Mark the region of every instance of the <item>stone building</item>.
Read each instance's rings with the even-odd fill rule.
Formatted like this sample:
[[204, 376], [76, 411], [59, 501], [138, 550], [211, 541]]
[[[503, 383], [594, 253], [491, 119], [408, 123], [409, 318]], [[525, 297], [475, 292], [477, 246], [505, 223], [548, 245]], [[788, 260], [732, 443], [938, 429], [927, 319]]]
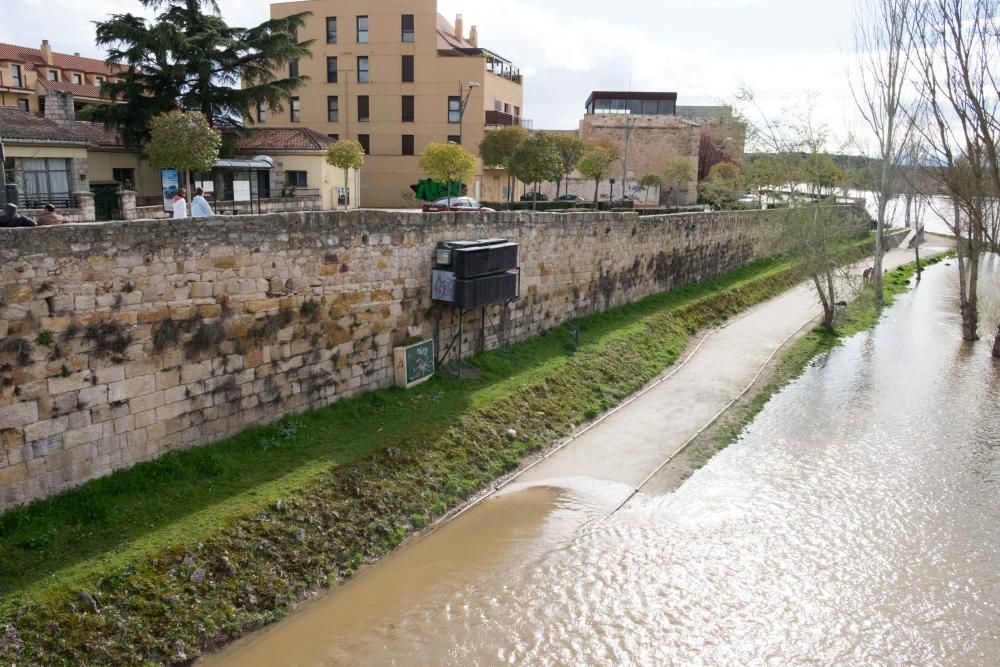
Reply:
[[81, 57], [79, 53], [67, 54], [52, 51], [48, 40], [43, 40], [39, 49], [4, 43], [0, 43], [0, 106], [9, 106], [44, 115], [54, 93], [71, 93], [74, 102], [73, 113], [84, 106], [101, 102], [100, 87], [105, 81], [116, 81], [117, 70], [102, 60]]
[[[479, 143], [491, 128], [530, 124], [523, 117], [522, 77], [516, 65], [480, 44], [476, 25], [466, 32], [461, 15], [453, 25], [437, 12], [437, 0], [398, 0], [391, 2], [368, 0], [303, 0], [271, 4], [272, 19], [303, 12], [311, 12], [298, 36], [300, 40], [313, 40], [312, 57], [289, 63], [290, 71], [311, 77], [283, 109], [259, 108], [255, 113], [256, 127], [300, 125], [337, 139], [357, 139], [369, 153], [362, 171], [360, 200], [364, 206], [387, 207], [416, 206], [416, 185], [426, 178], [418, 164], [427, 143], [458, 142], [477, 155]], [[503, 173], [485, 169], [480, 164], [473, 182], [466, 184], [469, 194], [484, 199], [500, 199], [507, 181]]]

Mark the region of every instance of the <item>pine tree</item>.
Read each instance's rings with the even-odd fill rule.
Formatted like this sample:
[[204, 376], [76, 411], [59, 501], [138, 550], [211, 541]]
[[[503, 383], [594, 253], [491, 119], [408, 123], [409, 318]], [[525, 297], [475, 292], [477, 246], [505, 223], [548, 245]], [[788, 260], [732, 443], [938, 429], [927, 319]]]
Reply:
[[122, 69], [117, 81], [104, 83], [101, 94], [107, 99], [121, 101], [90, 107], [86, 117], [117, 129], [126, 145], [140, 147], [150, 139], [150, 119], [165, 112], [180, 110], [201, 112], [212, 127], [231, 125], [251, 119], [259, 104], [280, 111], [291, 95], [307, 78], [302, 76], [275, 78], [275, 74], [291, 60], [310, 56], [311, 41], [297, 42], [296, 33], [309, 14], [301, 13], [286, 18], [269, 20], [253, 28], [229, 27], [220, 15], [214, 0], [139, 0], [145, 6], [163, 10], [151, 22], [131, 14], [119, 14], [97, 24], [96, 43], [109, 49], [107, 63]]

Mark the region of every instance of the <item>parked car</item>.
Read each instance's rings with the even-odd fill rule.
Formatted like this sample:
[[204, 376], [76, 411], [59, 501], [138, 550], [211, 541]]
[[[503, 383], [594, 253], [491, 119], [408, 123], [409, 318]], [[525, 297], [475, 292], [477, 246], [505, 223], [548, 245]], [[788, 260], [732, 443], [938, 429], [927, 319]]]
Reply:
[[558, 197], [558, 201], [577, 202], [582, 202], [587, 201], [578, 195], [572, 194], [565, 194]]
[[482, 206], [480, 202], [470, 197], [458, 197], [442, 198], [432, 203], [426, 204], [422, 207], [423, 212], [467, 212], [471, 211], [478, 212], [494, 212], [494, 209]]
[[548, 201], [548, 196], [543, 193], [537, 192], [527, 192], [520, 197], [520, 201], [524, 202], [537, 201]]

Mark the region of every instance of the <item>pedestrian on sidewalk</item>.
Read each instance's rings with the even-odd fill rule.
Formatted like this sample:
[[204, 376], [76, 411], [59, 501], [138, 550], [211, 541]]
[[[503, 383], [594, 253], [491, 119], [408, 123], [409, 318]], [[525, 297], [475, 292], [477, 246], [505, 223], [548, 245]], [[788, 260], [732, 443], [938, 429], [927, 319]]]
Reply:
[[188, 217], [186, 198], [186, 189], [182, 187], [177, 190], [177, 191], [172, 201], [173, 211], [173, 218], [184, 218]]
[[58, 225], [67, 223], [67, 219], [63, 216], [57, 213], [55, 207], [50, 203], [44, 205], [44, 212], [37, 219], [37, 225], [41, 226]]
[[203, 188], [199, 187], [195, 189], [195, 195], [192, 200], [191, 205], [191, 217], [197, 218], [213, 216], [214, 212], [204, 196]]

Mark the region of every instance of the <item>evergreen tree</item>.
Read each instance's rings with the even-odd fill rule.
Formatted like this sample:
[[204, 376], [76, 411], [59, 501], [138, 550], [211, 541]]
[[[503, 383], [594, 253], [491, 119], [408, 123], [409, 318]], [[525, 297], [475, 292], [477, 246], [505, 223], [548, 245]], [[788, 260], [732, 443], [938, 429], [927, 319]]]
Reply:
[[201, 112], [213, 127], [237, 124], [242, 120], [251, 120], [259, 104], [279, 111], [291, 95], [307, 78], [299, 76], [276, 78], [275, 74], [290, 61], [309, 56], [311, 41], [297, 42], [296, 33], [309, 13], [300, 13], [287, 18], [270, 20], [252, 28], [229, 27], [220, 15], [214, 0], [139, 0], [145, 6], [163, 10], [152, 21], [130, 14], [119, 14], [97, 24], [96, 43], [108, 49], [107, 63], [122, 69], [116, 82], [105, 82], [101, 91], [104, 97], [121, 102], [92, 106], [85, 117], [117, 129], [126, 145], [140, 147], [149, 140], [151, 119], [161, 113], [177, 110]]

